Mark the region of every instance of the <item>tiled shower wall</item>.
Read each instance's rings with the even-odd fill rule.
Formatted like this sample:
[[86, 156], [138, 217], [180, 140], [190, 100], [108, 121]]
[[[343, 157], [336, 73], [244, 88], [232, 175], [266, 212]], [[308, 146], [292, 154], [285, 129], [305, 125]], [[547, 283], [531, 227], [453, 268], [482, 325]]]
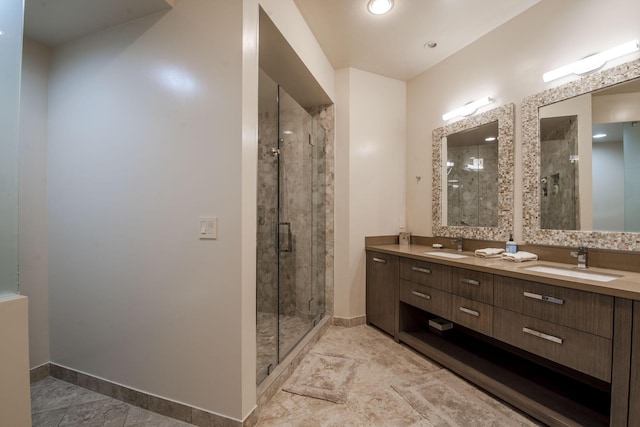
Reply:
[[286, 225], [277, 226], [277, 201], [276, 194], [278, 182], [277, 158], [270, 153], [277, 143], [277, 115], [275, 111], [262, 111], [259, 116], [259, 150], [258, 171], [259, 177], [258, 204], [257, 289], [257, 307], [260, 312], [275, 313], [278, 306], [278, 291], [276, 233], [279, 227], [281, 241], [280, 282], [280, 315], [313, 317], [323, 311], [326, 293], [333, 290], [332, 275], [333, 257], [328, 242], [332, 242], [333, 218], [333, 175], [332, 158], [328, 162], [328, 156], [332, 154], [333, 106], [315, 107], [309, 113], [293, 102], [281, 102], [280, 125], [283, 132], [280, 152], [281, 172], [280, 224], [290, 222], [292, 238], [290, 252]]
[[547, 134], [541, 134], [540, 149], [541, 167], [540, 174], [541, 178], [540, 209], [540, 225], [542, 229], [576, 230], [580, 224], [578, 198], [578, 163], [570, 161], [570, 155], [577, 155], [577, 121], [575, 117], [569, 117]]
[[[452, 161], [454, 165], [447, 178], [447, 226], [498, 227], [498, 221], [498, 147], [495, 143], [482, 145], [462, 147], [448, 147], [447, 152], [447, 161]], [[479, 171], [469, 171], [464, 169], [464, 165], [471, 163], [471, 158], [478, 158], [483, 159], [483, 169]]]

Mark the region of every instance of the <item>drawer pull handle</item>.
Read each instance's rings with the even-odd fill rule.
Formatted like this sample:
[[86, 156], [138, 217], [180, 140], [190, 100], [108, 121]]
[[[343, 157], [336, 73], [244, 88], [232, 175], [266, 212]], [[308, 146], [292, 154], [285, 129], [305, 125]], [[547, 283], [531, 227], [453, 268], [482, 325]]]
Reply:
[[523, 294], [526, 297], [539, 300], [553, 303], [557, 304], [562, 305], [564, 304], [564, 300], [562, 299], [549, 296], [546, 296], [525, 291]]
[[413, 291], [411, 292], [413, 296], [414, 295], [424, 299], [430, 300], [431, 298], [431, 296], [427, 294], [419, 292], [420, 291]]
[[461, 278], [460, 281], [462, 283], [470, 284], [472, 285], [479, 286], [480, 284], [480, 282], [479, 281], [465, 278]]
[[543, 339], [559, 344], [563, 344], [563, 339], [561, 338], [546, 334], [542, 332], [538, 331], [525, 327], [522, 328], [523, 332]]
[[412, 269], [414, 271], [420, 272], [422, 273], [431, 274], [431, 270], [426, 268], [422, 268], [413, 266]]
[[374, 262], [376, 262], [386, 264], [387, 260], [382, 258], [374, 257], [372, 258]]
[[462, 312], [478, 317], [480, 316], [480, 313], [477, 311], [473, 310], [460, 306], [459, 309]]

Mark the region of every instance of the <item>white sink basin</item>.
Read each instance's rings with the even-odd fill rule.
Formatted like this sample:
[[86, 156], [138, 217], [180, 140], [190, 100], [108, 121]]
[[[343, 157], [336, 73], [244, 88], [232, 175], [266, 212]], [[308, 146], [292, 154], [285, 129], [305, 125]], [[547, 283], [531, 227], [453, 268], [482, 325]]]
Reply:
[[425, 255], [430, 255], [437, 256], [445, 258], [452, 258], [456, 259], [461, 258], [466, 258], [467, 256], [468, 255], [455, 254], [457, 253], [441, 252], [431, 251], [429, 252], [424, 252]]
[[600, 273], [595, 273], [583, 270], [571, 269], [567, 269], [542, 265], [535, 265], [533, 266], [521, 267], [526, 270], [563, 276], [581, 279], [594, 280], [594, 281], [607, 282], [614, 280], [621, 276], [618, 276]]

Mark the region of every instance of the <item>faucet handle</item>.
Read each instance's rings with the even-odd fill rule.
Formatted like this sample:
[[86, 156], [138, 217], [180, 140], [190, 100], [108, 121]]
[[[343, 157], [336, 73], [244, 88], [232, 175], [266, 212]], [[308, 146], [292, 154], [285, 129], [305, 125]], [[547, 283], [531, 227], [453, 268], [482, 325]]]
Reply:
[[583, 246], [577, 247], [575, 251], [571, 251], [571, 255], [574, 257], [576, 257], [580, 255], [586, 255], [588, 251], [588, 248]]

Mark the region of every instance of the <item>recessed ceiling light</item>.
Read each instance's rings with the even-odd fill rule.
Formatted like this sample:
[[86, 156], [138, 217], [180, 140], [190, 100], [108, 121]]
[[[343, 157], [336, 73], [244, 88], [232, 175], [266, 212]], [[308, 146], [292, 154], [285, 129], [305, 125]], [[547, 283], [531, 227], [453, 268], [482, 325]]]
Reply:
[[0, 30], [0, 36], [4, 35], [6, 33], [4, 31]]
[[369, 0], [367, 8], [371, 14], [378, 15], [382, 15], [387, 13], [393, 8], [394, 4], [393, 0]]
[[603, 138], [607, 136], [607, 134], [605, 133], [601, 133], [597, 134], [594, 134], [592, 138], [595, 139]]
[[431, 41], [424, 44], [425, 49], [426, 48], [430, 48], [432, 49], [436, 47], [437, 47], [437, 42], [433, 41]]

